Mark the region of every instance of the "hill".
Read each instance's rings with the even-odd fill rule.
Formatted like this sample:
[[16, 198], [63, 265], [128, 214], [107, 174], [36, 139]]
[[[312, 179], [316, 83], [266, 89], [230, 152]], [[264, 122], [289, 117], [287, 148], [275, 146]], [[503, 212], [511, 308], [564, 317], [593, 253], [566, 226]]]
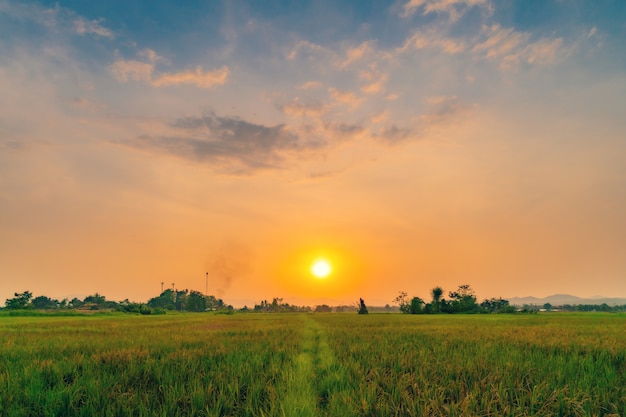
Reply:
[[547, 303], [549, 303], [555, 306], [568, 304], [573, 305], [597, 305], [606, 304], [610, 306], [619, 305], [626, 305], [626, 298], [613, 298], [603, 297], [583, 298], [567, 294], [557, 294], [542, 298], [539, 298], [531, 296], [523, 297], [513, 297], [509, 299], [510, 304], [519, 306], [526, 305], [536, 305], [541, 306]]

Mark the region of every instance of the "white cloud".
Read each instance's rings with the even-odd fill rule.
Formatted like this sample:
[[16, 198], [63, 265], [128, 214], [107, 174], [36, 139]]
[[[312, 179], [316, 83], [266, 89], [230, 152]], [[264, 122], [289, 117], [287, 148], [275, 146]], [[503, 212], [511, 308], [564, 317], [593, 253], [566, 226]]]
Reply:
[[409, 0], [403, 7], [402, 17], [408, 17], [415, 13], [418, 9], [422, 8], [423, 10], [422, 14], [425, 15], [432, 13], [445, 13], [449, 14], [451, 20], [455, 21], [460, 17], [465, 10], [474, 7], [480, 7], [491, 8], [489, 0]]
[[101, 25], [99, 21], [93, 21], [87, 20], [81, 17], [74, 20], [74, 28], [76, 33], [81, 35], [88, 34], [93, 34], [108, 38], [114, 38], [112, 31], [105, 27]]

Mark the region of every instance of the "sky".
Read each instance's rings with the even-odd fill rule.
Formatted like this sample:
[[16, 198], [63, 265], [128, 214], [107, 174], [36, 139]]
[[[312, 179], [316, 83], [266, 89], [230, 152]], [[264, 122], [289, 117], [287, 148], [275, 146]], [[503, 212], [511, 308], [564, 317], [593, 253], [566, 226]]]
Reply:
[[[198, 290], [211, 293], [238, 307], [278, 297], [293, 305], [354, 304], [360, 296], [370, 305], [390, 304], [400, 291], [429, 300], [432, 287], [440, 286], [447, 292], [469, 283], [479, 299], [564, 293], [585, 297], [626, 295], [626, 1], [594, 0], [226, 1], [0, 1], [0, 302], [24, 290], [54, 298], [83, 297], [97, 292], [113, 300], [146, 301], [166, 288]], [[312, 276], [309, 266], [318, 258], [328, 259], [333, 271], [325, 280]]]

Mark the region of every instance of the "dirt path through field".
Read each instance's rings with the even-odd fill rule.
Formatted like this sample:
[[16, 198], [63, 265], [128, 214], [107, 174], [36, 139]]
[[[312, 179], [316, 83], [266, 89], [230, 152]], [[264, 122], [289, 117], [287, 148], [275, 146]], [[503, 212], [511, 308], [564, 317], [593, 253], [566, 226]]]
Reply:
[[321, 324], [310, 316], [302, 316], [303, 323], [301, 351], [295, 359], [290, 368], [284, 370], [280, 393], [280, 410], [279, 415], [301, 417], [326, 415], [331, 416], [342, 416], [350, 414], [346, 401], [350, 395], [343, 369], [337, 362], [334, 354], [329, 346], [327, 336]]

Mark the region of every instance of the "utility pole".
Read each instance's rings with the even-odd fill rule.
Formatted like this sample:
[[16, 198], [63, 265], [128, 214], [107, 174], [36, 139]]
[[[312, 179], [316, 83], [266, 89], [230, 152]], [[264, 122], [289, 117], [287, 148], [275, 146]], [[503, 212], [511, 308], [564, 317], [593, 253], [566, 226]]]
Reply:
[[206, 272], [206, 276], [205, 293], [205, 297], [208, 297], [208, 272]]
[[162, 280], [161, 285], [161, 293], [163, 293], [164, 283]]

